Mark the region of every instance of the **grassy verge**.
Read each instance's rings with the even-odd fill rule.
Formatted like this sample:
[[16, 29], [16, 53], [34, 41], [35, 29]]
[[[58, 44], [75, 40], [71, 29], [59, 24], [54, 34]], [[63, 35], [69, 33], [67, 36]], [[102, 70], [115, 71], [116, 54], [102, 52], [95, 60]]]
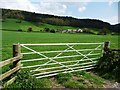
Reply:
[[[21, 70], [21, 71], [16, 74], [17, 76], [17, 77], [16, 81], [12, 84], [4, 88], [16, 88], [27, 89], [25, 88], [29, 89], [27, 88], [32, 89], [30, 88], [39, 89], [37, 88], [41, 89], [45, 89], [49, 90], [51, 88], [56, 88], [54, 85], [60, 85], [58, 86], [62, 87], [61, 86], [65, 88], [102, 88], [104, 84], [105, 86], [106, 82], [104, 79], [103, 79], [89, 72], [83, 71], [76, 72], [72, 73], [63, 73], [65, 74], [61, 73], [59, 74], [55, 77], [54, 78], [55, 80], [54, 80], [54, 81], [50, 79], [52, 78], [47, 78], [37, 79], [34, 77], [30, 75], [32, 74], [28, 71]], [[55, 81], [56, 80], [57, 82], [55, 82]], [[57, 87], [57, 89], [58, 88], [60, 87]], [[54, 84], [53, 86], [53, 82]]]

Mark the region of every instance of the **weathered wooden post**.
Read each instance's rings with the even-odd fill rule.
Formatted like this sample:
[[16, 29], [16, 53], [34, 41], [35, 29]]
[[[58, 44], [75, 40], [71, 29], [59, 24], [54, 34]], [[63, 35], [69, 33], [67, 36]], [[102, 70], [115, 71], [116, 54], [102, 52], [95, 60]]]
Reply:
[[[13, 57], [20, 56], [21, 52], [21, 48], [20, 44], [14, 44], [13, 47]], [[21, 66], [21, 64], [20, 59], [16, 61], [13, 63], [14, 68], [15, 67], [17, 66]]]
[[104, 53], [110, 50], [110, 42], [104, 42], [104, 48], [103, 46]]
[[[8, 77], [14, 73], [15, 73], [20, 69], [21, 65], [20, 58], [14, 61], [14, 58], [13, 61], [13, 65], [11, 69], [12, 70], [7, 71], [9, 72], [4, 73], [4, 75], [2, 75]], [[14, 44], [13, 47], [13, 57], [14, 57], [20, 56], [21, 58], [20, 53], [21, 55], [21, 49], [20, 44]], [[16, 80], [16, 76], [14, 76], [14, 77], [7, 81], [3, 86], [5, 87], [11, 84]]]

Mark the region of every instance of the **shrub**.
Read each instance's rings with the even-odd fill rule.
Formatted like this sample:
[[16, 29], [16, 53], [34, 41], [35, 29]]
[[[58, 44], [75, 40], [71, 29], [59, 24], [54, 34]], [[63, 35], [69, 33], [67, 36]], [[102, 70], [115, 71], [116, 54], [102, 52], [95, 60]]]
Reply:
[[50, 29], [48, 28], [43, 29], [46, 31], [44, 32], [50, 32]]
[[21, 32], [22, 30], [23, 29], [19, 29], [17, 30]]
[[19, 20], [21, 21], [16, 21], [16, 23], [21, 23], [23, 21]]
[[29, 32], [33, 31], [31, 26], [30, 28], [29, 26], [28, 31]]
[[107, 52], [103, 54], [103, 58], [102, 56], [98, 62], [97, 69], [98, 73], [104, 77], [105, 78], [110, 79], [114, 79], [119, 82], [120, 82], [120, 77], [119, 79], [120, 71], [120, 52], [119, 51], [115, 52], [111, 50], [107, 51]]
[[52, 33], [55, 33], [55, 30], [53, 29], [49, 31]]
[[40, 32], [43, 32], [43, 30], [40, 30]]
[[29, 71], [23, 71], [23, 70], [17, 73], [17, 78], [15, 82], [7, 87], [5, 88], [21, 88], [21, 90], [24, 89], [30, 89], [35, 88], [33, 89], [42, 88], [51, 88], [51, 82], [47, 79], [43, 78], [45, 79], [37, 79], [31, 75]]

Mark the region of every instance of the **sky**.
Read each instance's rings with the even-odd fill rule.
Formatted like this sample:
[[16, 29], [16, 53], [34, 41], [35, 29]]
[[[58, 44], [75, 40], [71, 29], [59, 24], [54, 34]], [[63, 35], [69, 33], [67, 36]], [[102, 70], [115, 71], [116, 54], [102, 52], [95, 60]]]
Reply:
[[23, 10], [33, 12], [45, 14], [50, 14], [60, 16], [69, 16], [81, 19], [87, 19], [85, 18], [93, 19], [97, 19], [102, 20], [106, 22], [108, 22], [113, 25], [116, 24], [118, 24], [118, 1], [120, 0], [0, 0], [0, 8], [12, 9]]

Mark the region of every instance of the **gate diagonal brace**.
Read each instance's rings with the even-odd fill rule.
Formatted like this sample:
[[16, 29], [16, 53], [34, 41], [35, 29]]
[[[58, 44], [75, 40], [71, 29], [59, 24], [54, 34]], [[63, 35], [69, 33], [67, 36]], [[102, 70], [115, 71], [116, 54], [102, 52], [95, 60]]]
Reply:
[[88, 55], [85, 55], [80, 52], [72, 47], [68, 45], [68, 47], [69, 47], [75, 51], [79, 54], [87, 58], [87, 59], [91, 59], [86, 56]]
[[[41, 53], [34, 50], [30, 48], [23, 45], [20, 45], [23, 47], [35, 53], [36, 53], [41, 56], [46, 57], [44, 58], [49, 59], [51, 60], [46, 63], [45, 64], [45, 65], [52, 61], [65, 67], [72, 70], [73, 72], [74, 70], [70, 68], [69, 67], [64, 65], [64, 64], [61, 63], [56, 61], [57, 60], [53, 60], [53, 59], [46, 56], [47, 55], [41, 54]], [[70, 48], [69, 47], [65, 50], [66, 51], [68, 51], [66, 50]], [[62, 51], [60, 55], [63, 53]], [[57, 56], [59, 56], [58, 54]]]
[[[93, 50], [86, 55], [86, 56], [90, 55], [93, 51], [98, 49], [101, 45], [98, 46]], [[75, 65], [76, 65], [86, 57], [83, 57], [82, 59], [78, 61]], [[93, 60], [92, 61], [93, 63]]]
[[[101, 45], [100, 45], [97, 47], [86, 55], [86, 56], [90, 55], [93, 51], [98, 49]], [[75, 65], [77, 65], [81, 60], [82, 62], [85, 57], [82, 58], [82, 59], [78, 61]], [[93, 63], [93, 60], [92, 61]], [[95, 61], [94, 60], [94, 62], [95, 62]]]
[[69, 47], [74, 50], [79, 54], [85, 57], [83, 57], [83, 58], [78, 61], [75, 65], [76, 65], [85, 58], [86, 58], [93, 62], [94, 61], [86, 56], [90, 55], [94, 50], [97, 50], [101, 45], [98, 46], [93, 50], [86, 55], [83, 54], [77, 50], [68, 45], [68, 47]]
[[[70, 49], [70, 47], [69, 47], [66, 49], [62, 52], [61, 52], [54, 57], [50, 59], [53, 59], [54, 59], [61, 55], [63, 53]], [[44, 64], [42, 65], [47, 65], [49, 63], [47, 62]], [[39, 70], [40, 67], [39, 67], [35, 70]], [[68, 68], [68, 66], [65, 66], [63, 63], [64, 66]], [[70, 68], [72, 71], [74, 70]], [[71, 46], [72, 47], [75, 45]], [[51, 61], [52, 60], [50, 60], [50, 61]], [[57, 61], [56, 60], [56, 62], [57, 62]], [[58, 63], [59, 63], [59, 62], [58, 61]]]

